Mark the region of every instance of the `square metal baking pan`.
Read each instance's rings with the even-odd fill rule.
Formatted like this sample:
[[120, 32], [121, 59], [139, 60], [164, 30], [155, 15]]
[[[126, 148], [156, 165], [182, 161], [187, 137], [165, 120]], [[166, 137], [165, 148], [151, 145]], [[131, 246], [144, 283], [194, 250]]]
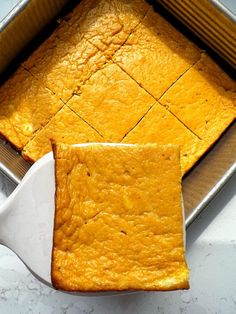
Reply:
[[[221, 189], [228, 180], [232, 176], [236, 173], [236, 122], [234, 122], [215, 144], [214, 147], [201, 158], [198, 163], [183, 179], [183, 193], [185, 210], [186, 226], [188, 227], [198, 215], [209, 203]], [[22, 0], [7, 17], [0, 22], [0, 73], [17, 54], [37, 33], [58, 12], [67, 1], [65, 0], [50, 1], [42, 0]], [[21, 180], [30, 167], [30, 164], [25, 161], [6, 141], [0, 139], [0, 171], [6, 175], [18, 185]], [[219, 21], [220, 25], [227, 20], [230, 24], [231, 35], [227, 37], [231, 38], [233, 33], [235, 38], [236, 17], [233, 14], [229, 16], [227, 11], [216, 5], [217, 0], [205, 0], [199, 2], [210, 5], [210, 11], [218, 10], [220, 18]], [[165, 7], [166, 7], [186, 24], [188, 24], [179, 14], [169, 7], [171, 2], [175, 3], [175, 9], [178, 8], [177, 3], [183, 4], [187, 1], [168, 1], [160, 0]], [[216, 44], [212, 45], [210, 41], [208, 44], [218, 52], [232, 66], [236, 65], [235, 59], [228, 59], [228, 52], [224, 53], [218, 49]], [[236, 41], [230, 43], [235, 58], [236, 56], [235, 46]], [[208, 37], [203, 38], [200, 33], [195, 31], [203, 40], [208, 41]], [[213, 12], [216, 24], [217, 24], [217, 14]], [[185, 6], [179, 5], [179, 13]], [[21, 42], [17, 39], [20, 34]], [[224, 29], [229, 30], [228, 26], [221, 29]], [[27, 23], [23, 23], [26, 18]], [[194, 30], [194, 26], [189, 26]], [[212, 36], [209, 37], [212, 41]]]

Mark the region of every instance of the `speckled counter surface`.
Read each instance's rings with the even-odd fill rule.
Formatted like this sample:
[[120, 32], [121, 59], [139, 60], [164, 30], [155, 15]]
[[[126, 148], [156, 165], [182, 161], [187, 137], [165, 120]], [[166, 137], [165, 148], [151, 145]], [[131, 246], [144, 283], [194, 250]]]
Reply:
[[[0, 314], [26, 313], [43, 314], [53, 313], [58, 314], [62, 313], [71, 314], [78, 313], [84, 314], [88, 313], [105, 314], [161, 313], [176, 314], [180, 313], [203, 314], [208, 313], [227, 314], [236, 313], [236, 273], [235, 268], [236, 260], [236, 177], [235, 175], [208, 208], [187, 231], [187, 258], [191, 273], [191, 287], [189, 291], [180, 292], [146, 293], [142, 292], [124, 296], [108, 297], [77, 297], [54, 291], [39, 283], [29, 272], [24, 265], [11, 251], [4, 247], [0, 246]], [[0, 175], [0, 202], [3, 202], [7, 195], [12, 191], [13, 187], [4, 177]]]

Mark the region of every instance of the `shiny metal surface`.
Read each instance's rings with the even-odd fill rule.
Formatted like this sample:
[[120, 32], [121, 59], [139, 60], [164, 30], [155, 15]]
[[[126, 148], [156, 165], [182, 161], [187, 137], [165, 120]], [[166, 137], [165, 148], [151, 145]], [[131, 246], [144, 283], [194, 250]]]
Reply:
[[219, 140], [213, 148], [201, 159], [199, 163], [183, 180], [183, 190], [185, 209], [186, 226], [189, 226], [203, 209], [207, 207], [211, 200], [217, 195], [224, 185], [236, 172], [236, 121], [231, 126]]
[[0, 22], [0, 74], [16, 56], [42, 29], [44, 27], [52, 20], [62, 8], [68, 0], [20, 0], [15, 6]]
[[22, 158], [20, 154], [13, 149], [7, 142], [0, 138], [0, 172], [1, 172], [9, 177], [15, 184], [19, 184], [26, 173], [29, 169], [31, 165]]
[[199, 1], [191, 0], [156, 0], [162, 5], [184, 24], [189, 28], [209, 46], [233, 67], [236, 69], [236, 16], [233, 11], [229, 10], [223, 3], [217, 0], [203, 0]]

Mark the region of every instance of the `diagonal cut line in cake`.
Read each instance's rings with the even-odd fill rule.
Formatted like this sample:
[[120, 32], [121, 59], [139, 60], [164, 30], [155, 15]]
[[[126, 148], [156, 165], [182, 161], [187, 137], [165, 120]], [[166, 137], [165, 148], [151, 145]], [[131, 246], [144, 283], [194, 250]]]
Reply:
[[113, 62], [108, 62], [102, 68], [92, 75], [90, 79], [82, 87], [79, 95], [74, 95], [67, 104], [74, 111], [85, 121], [92, 126], [103, 136], [105, 141], [111, 142], [120, 142], [126, 133], [128, 133], [137, 123], [147, 111], [155, 102], [155, 99], [147, 93], [141, 87]]
[[20, 151], [23, 147], [34, 134], [39, 129], [45, 125], [50, 119], [63, 105], [59, 98], [49, 90], [46, 88], [27, 71], [20, 66], [15, 73], [11, 77], [11, 78], [2, 85], [0, 91], [0, 99], [1, 105], [0, 109], [1, 129], [2, 135], [6, 138]]
[[182, 175], [186, 174], [198, 160], [207, 150], [209, 148], [206, 142], [198, 138], [189, 130], [167, 110], [163, 106], [156, 102], [152, 107], [133, 129], [126, 135], [122, 141], [122, 143], [140, 144], [148, 143], [169, 144], [174, 144], [180, 146], [181, 158], [181, 163]]
[[[124, 42], [131, 31], [138, 23], [150, 6], [143, 0], [136, 0], [131, 3], [123, 0], [117, 1], [111, 0], [107, 1], [103, 0], [96, 1], [82, 1], [72, 12], [68, 17], [64, 18], [57, 28], [51, 35], [21, 66], [28, 70], [42, 82], [65, 103], [70, 99], [74, 92], [78, 93], [80, 88], [91, 76], [95, 72], [103, 66], [107, 61], [106, 51], [100, 52], [101, 47], [97, 43], [98, 40], [100, 43], [115, 39], [115, 51]], [[122, 20], [121, 35], [108, 28], [114, 26], [113, 20], [116, 20], [116, 24]], [[129, 22], [128, 16], [128, 12], [133, 13], [133, 18]], [[123, 23], [128, 22], [128, 27]], [[104, 18], [109, 15], [110, 19]], [[107, 23], [105, 28], [104, 25], [105, 21]], [[145, 7], [145, 10], [141, 10]]]
[[150, 9], [145, 17], [126, 42], [114, 55], [112, 59], [115, 63], [119, 64], [126, 72], [152, 95], [153, 95], [157, 101], [165, 91], [187, 70], [201, 58], [201, 50], [179, 32], [160, 15], [152, 9]]
[[236, 82], [229, 77], [218, 65], [205, 54], [202, 54], [201, 59], [173, 85], [171, 87], [158, 101], [175, 115], [195, 133], [202, 139], [213, 144], [221, 135], [229, 125], [233, 122], [236, 117]]
[[155, 102], [145, 113], [132, 128], [124, 135], [120, 142], [122, 142], [120, 143], [124, 142], [129, 133], [131, 133], [140, 123], [146, 116], [153, 107], [154, 105], [155, 107]]
[[[170, 110], [161, 103], [159, 104], [166, 108], [166, 110], [170, 112], [171, 116], [172, 115], [192, 133], [198, 138], [201, 139], [198, 135], [194, 132], [182, 121]], [[132, 79], [144, 90], [151, 96], [155, 99], [156, 98], [139, 83], [132, 77], [122, 68], [121, 68], [119, 64], [117, 64], [120, 68], [123, 71]], [[149, 109], [139, 121], [130, 131], [132, 131], [145, 116], [151, 108], [149, 108]], [[189, 69], [185, 71], [180, 77], [181, 78]], [[175, 84], [178, 80], [178, 79], [170, 86], [170, 87]], [[125, 137], [129, 134], [127, 132], [124, 137]], [[157, 102], [160, 99], [156, 99]], [[167, 92], [169, 89], [168, 87]], [[115, 61], [114, 64], [116, 64]], [[122, 141], [124, 139], [123, 137]], [[193, 65], [190, 67], [191, 68]]]
[[34, 162], [47, 153], [51, 150], [51, 140], [61, 142], [65, 142], [69, 144], [74, 144], [92, 142], [103, 142], [103, 138], [89, 125], [75, 113], [65, 104], [57, 113], [47, 124], [47, 125], [37, 132], [34, 137], [27, 144], [24, 148], [22, 152], [23, 157], [30, 162]]
[[[43, 81], [42, 85], [52, 93], [57, 96], [59, 97], [59, 99], [64, 103], [62, 104], [67, 104], [70, 100], [75, 94], [78, 95], [80, 94], [80, 90], [82, 86], [86, 84], [86, 83], [90, 78], [93, 75], [98, 71], [104, 67], [110, 61], [103, 56], [104, 58], [99, 67], [95, 68], [85, 80], [84, 78], [84, 81], [79, 83], [78, 85], [76, 84], [74, 84], [75, 88], [72, 89], [70, 94], [68, 94], [66, 100], [62, 98], [62, 94], [60, 97], [56, 91], [55, 90], [49, 87], [45, 81]], [[23, 68], [31, 74], [36, 80], [40, 81], [40, 79], [37, 75], [33, 74], [30, 70], [23, 67], [23, 64], [22, 67]], [[89, 41], [85, 39], [84, 40], [84, 41], [89, 43]], [[95, 48], [97, 49], [96, 46]]]
[[74, 109], [69, 107], [68, 104], [65, 104], [66, 108], [67, 107], [73, 112], [83, 121], [96, 132], [103, 138], [103, 135], [92, 125], [77, 113]]
[[[235, 119], [236, 115], [236, 83], [221, 70], [207, 55], [203, 54], [200, 60], [175, 83], [163, 96], [159, 101], [165, 111], [167, 108], [170, 115], [166, 118], [167, 113], [161, 112], [156, 104], [150, 110], [131, 132], [124, 137], [123, 142], [129, 143], [158, 142], [165, 143], [170, 128], [173, 132], [173, 138], [169, 135], [171, 142], [185, 146], [190, 140], [182, 141], [181, 136], [176, 138], [176, 131], [181, 128], [176, 125], [175, 129], [171, 124], [166, 123], [171, 119], [171, 115], [177, 117], [176, 121], [188, 127], [187, 129], [194, 135], [195, 132], [198, 136], [198, 140], [193, 138], [192, 149], [188, 147], [184, 147], [182, 151], [183, 168], [183, 175], [187, 172], [202, 155], [208, 151]], [[167, 129], [163, 135], [161, 129]], [[178, 135], [184, 134], [184, 129]], [[191, 159], [187, 160], [191, 154]], [[172, 124], [177, 123], [173, 120]], [[187, 153], [184, 152], [187, 148]]]
[[68, 26], [66, 22], [62, 22], [51, 36], [37, 49], [33, 53], [22, 65], [26, 69], [35, 77], [60, 98], [65, 104], [73, 94], [73, 92], [79, 90], [80, 86], [99, 68], [106, 62], [105, 56], [94, 46], [87, 41], [80, 33], [72, 32], [70, 26]]
[[[158, 101], [166, 91], [198, 61], [201, 55], [200, 50], [174, 28], [156, 12], [155, 13], [151, 7], [144, 18], [140, 21], [139, 25], [129, 37], [122, 47], [116, 52], [112, 60], [115, 63], [133, 79], [134, 79], [137, 84]], [[180, 46], [180, 55], [179, 59], [181, 62], [181, 54], [185, 55], [188, 49], [187, 56], [193, 54], [192, 62], [182, 62], [182, 67], [176, 72], [174, 77], [170, 80], [165, 89], [161, 88], [160, 92], [156, 93], [154, 90], [158, 87], [155, 82], [161, 83], [159, 75], [159, 68], [152, 68], [151, 62], [147, 62], [147, 69], [145, 67], [146, 61], [146, 55], [142, 57], [142, 49], [144, 49], [145, 54], [149, 54], [147, 52], [150, 48], [150, 42], [154, 49], [154, 54], [158, 52], [158, 55], [161, 48], [164, 53], [168, 53], [170, 58], [173, 54], [172, 50], [168, 46], [168, 40], [170, 40], [176, 35], [178, 39], [176, 45], [176, 46]], [[167, 45], [162, 42], [158, 37], [163, 35], [166, 31], [167, 35]], [[143, 41], [144, 48], [139, 49], [139, 44], [140, 40]], [[176, 118], [192, 132], [193, 131], [176, 116]], [[172, 72], [173, 60], [169, 63], [170, 72]], [[147, 75], [144, 79], [142, 76], [143, 71], [147, 70]], [[146, 86], [146, 81], [150, 80], [150, 74], [152, 78], [152, 82]], [[138, 73], [132, 73], [133, 69], [138, 67]], [[132, 43], [137, 46], [135, 51], [133, 51]], [[175, 33], [168, 39], [169, 32]], [[149, 31], [148, 26], [152, 27], [152, 32]], [[135, 59], [138, 59], [139, 63], [137, 66]], [[134, 52], [134, 62], [132, 62], [133, 55]], [[157, 32], [164, 32], [161, 35]], [[148, 40], [146, 42], [145, 33]], [[141, 38], [142, 32], [144, 39]], [[157, 41], [156, 45], [154, 44], [155, 40]], [[122, 51], [124, 49], [124, 57]], [[157, 27], [161, 25], [160, 29]], [[140, 55], [139, 57], [139, 52], [141, 49]], [[150, 72], [148, 68], [150, 65]], [[193, 132], [194, 135], [199, 136]], [[156, 30], [157, 34], [154, 34]]]
[[[117, 64], [132, 78], [142, 87], [164, 106], [187, 128], [200, 139], [205, 139], [204, 131], [207, 131], [207, 127], [202, 127], [203, 132], [198, 132], [197, 128], [192, 127], [191, 119], [195, 117], [190, 109], [187, 114], [189, 119], [179, 113], [181, 110], [163, 101], [175, 89], [176, 94], [172, 93], [172, 97], [173, 103], [177, 103], [181, 108], [181, 98], [189, 92], [188, 88], [184, 89], [179, 83], [187, 77], [189, 86], [193, 87], [195, 83], [190, 74], [194, 75], [198, 81], [195, 84], [204, 86], [201, 82], [208, 71], [219, 78], [217, 82], [214, 82], [216, 89], [224, 88], [219, 79], [225, 80], [230, 87], [227, 88], [229, 94], [231, 90], [236, 90], [235, 83], [227, 77], [217, 65], [207, 57], [195, 46], [177, 31], [166, 21], [154, 11], [150, 10], [140, 25], [130, 37], [125, 44], [113, 57], [113, 61]], [[218, 121], [222, 125], [220, 118], [224, 120], [222, 129], [213, 136], [212, 141], [213, 143], [228, 126], [235, 117], [235, 105], [231, 104], [225, 104], [225, 109]], [[198, 115], [204, 116], [206, 113], [199, 97], [199, 107], [196, 100], [196, 106], [199, 110]], [[219, 103], [224, 102], [225, 95], [221, 92], [221, 97], [216, 97]], [[235, 96], [231, 92], [231, 98], [228, 102], [235, 102]], [[215, 106], [212, 102], [208, 109], [214, 111]], [[209, 67], [210, 70], [201, 70], [201, 63], [205, 68]], [[184, 57], [189, 58], [190, 62], [185, 63]], [[197, 76], [196, 73], [202, 71], [202, 77]], [[207, 102], [207, 95], [202, 94]], [[209, 121], [205, 119], [209, 129]], [[209, 89], [210, 83], [205, 85]], [[187, 102], [183, 105], [187, 108]], [[174, 80], [173, 72], [176, 77]], [[177, 94], [182, 97], [176, 97]], [[181, 65], [178, 70], [179, 64]], [[209, 78], [209, 81], [213, 79]], [[191, 105], [191, 99], [189, 101]]]

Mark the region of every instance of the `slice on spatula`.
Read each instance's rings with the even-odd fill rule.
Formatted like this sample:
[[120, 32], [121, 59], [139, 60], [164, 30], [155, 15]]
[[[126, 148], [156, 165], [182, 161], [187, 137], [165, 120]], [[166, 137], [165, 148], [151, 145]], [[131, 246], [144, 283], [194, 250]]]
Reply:
[[56, 189], [56, 203], [52, 261], [52, 283], [55, 288], [67, 291], [84, 292], [119, 290], [168, 290], [188, 288], [188, 271], [184, 256], [182, 203], [181, 194], [181, 175], [179, 155], [179, 147], [172, 145], [135, 145], [97, 144], [74, 147], [62, 144], [53, 144], [55, 163]]
[[[0, 243], [12, 249], [21, 259], [35, 276], [46, 284], [62, 290], [73, 291], [77, 293], [88, 291], [88, 295], [93, 295], [92, 291], [99, 291], [99, 295], [116, 293], [112, 291], [101, 293], [106, 290], [168, 290], [188, 287], [188, 272], [184, 257], [181, 199], [181, 177], [178, 147], [171, 145], [163, 146], [154, 145], [105, 144], [79, 144], [74, 146], [54, 145], [56, 172], [52, 153], [47, 154], [32, 166], [22, 181], [0, 209]], [[56, 207], [55, 204], [55, 174], [56, 176]], [[55, 225], [53, 224], [55, 207]]]

